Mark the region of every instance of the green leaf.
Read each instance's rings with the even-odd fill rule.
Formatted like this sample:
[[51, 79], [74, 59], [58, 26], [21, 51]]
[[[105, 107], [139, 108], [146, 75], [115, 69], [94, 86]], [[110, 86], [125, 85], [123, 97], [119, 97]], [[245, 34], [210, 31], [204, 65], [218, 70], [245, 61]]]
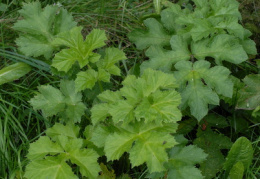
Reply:
[[169, 43], [171, 36], [165, 31], [163, 27], [156, 19], [150, 18], [145, 20], [144, 19], [144, 24], [147, 28], [147, 31], [141, 30], [135, 30], [128, 35], [129, 39], [135, 43], [138, 49], [142, 50], [149, 47], [153, 45], [157, 45], [161, 47], [165, 46], [170, 45]]
[[232, 146], [229, 152], [224, 165], [224, 169], [225, 169], [228, 171], [230, 171], [233, 166], [238, 162], [242, 162], [245, 169], [248, 169], [251, 164], [253, 157], [253, 150], [251, 142], [246, 138], [244, 137], [240, 137], [240, 138], [236, 140], [236, 141]]
[[31, 71], [31, 67], [28, 65], [24, 63], [19, 62], [12, 65], [5, 67], [0, 70], [0, 85], [6, 83], [11, 82], [18, 79], [26, 74]]
[[40, 159], [47, 155], [47, 154], [54, 155], [59, 153], [63, 153], [64, 151], [60, 146], [60, 145], [51, 141], [49, 137], [45, 136], [42, 136], [35, 142], [31, 144], [30, 145], [29, 152], [27, 156], [30, 160], [33, 160]]
[[221, 153], [221, 149], [229, 149], [232, 145], [232, 143], [229, 138], [225, 136], [214, 132], [208, 127], [205, 131], [198, 129], [197, 136], [196, 140], [195, 138], [194, 144], [203, 149], [208, 156], [204, 162], [200, 164], [200, 169], [202, 173], [203, 177], [204, 175], [206, 179], [211, 179], [215, 177], [216, 173], [220, 171], [225, 161], [223, 154]]
[[104, 150], [105, 150], [106, 156], [108, 160], [117, 160], [121, 157], [123, 153], [129, 151], [132, 147], [133, 142], [135, 141], [137, 136], [136, 135], [129, 132], [120, 132], [122, 133], [117, 133], [111, 134], [107, 137]]
[[[139, 122], [132, 125], [125, 126], [123, 130], [111, 134], [106, 138], [105, 147], [104, 149], [108, 160], [116, 160], [120, 158], [124, 152], [130, 152], [130, 160], [132, 165], [137, 166], [146, 163], [150, 172], [157, 172], [164, 171], [165, 167], [163, 166], [164, 162], [167, 162], [168, 158], [167, 154], [165, 150], [172, 147], [177, 144], [174, 139], [174, 137], [170, 135], [167, 126], [162, 126], [164, 125], [149, 123], [151, 124], [144, 124], [143, 122]], [[171, 132], [175, 132], [174, 131], [171, 127]]]
[[105, 42], [107, 39], [106, 35], [104, 30], [97, 29], [93, 29], [90, 34], [87, 35], [85, 42], [84, 42], [86, 47], [90, 49], [91, 51], [98, 48], [105, 46]]
[[198, 61], [193, 64], [188, 61], [183, 61], [176, 63], [175, 67], [178, 71], [174, 73], [175, 76], [180, 85], [179, 91], [181, 91], [182, 100], [182, 104], [183, 108], [190, 106], [191, 114], [200, 120], [208, 113], [208, 104], [219, 105], [219, 98], [217, 94], [220, 94], [228, 97], [232, 97], [233, 89], [233, 85], [232, 81], [228, 78], [230, 73], [230, 72], [227, 68], [220, 66], [216, 66], [210, 69], [210, 63], [206, 61], [202, 60], [203, 61]]
[[221, 64], [221, 62], [225, 60], [226, 61], [236, 64], [238, 64], [247, 60], [249, 58], [248, 57], [245, 51], [242, 46], [236, 38], [230, 35], [224, 34], [223, 34], [215, 36], [212, 40], [210, 39], [206, 39], [201, 41], [195, 42], [191, 44], [191, 48], [195, 58], [199, 60], [204, 60], [206, 56], [207, 57], [213, 57], [215, 60], [217, 64]]
[[[116, 92], [112, 95], [113, 92], [105, 92], [100, 95], [100, 99], [108, 103], [95, 105], [92, 109], [92, 115], [93, 123], [97, 125], [97, 122], [104, 121], [108, 116], [112, 116], [112, 120], [116, 123], [122, 121], [125, 123], [129, 123], [135, 120], [139, 120], [143, 119], [148, 122], [154, 121], [161, 122], [175, 122], [181, 119], [181, 114], [178, 108], [177, 108], [179, 104], [181, 99], [179, 94], [175, 91], [173, 89], [177, 86], [174, 78], [172, 74], [166, 74], [162, 72], [147, 69], [139, 79], [134, 76], [129, 75], [123, 82], [124, 87], [120, 91], [120, 93]], [[114, 98], [113, 100], [110, 98]]]
[[33, 161], [27, 165], [24, 177], [28, 178], [29, 179], [36, 179], [34, 178], [41, 179], [51, 178], [60, 179], [75, 179], [79, 178], [72, 172], [72, 170], [68, 164], [64, 162], [62, 158], [58, 157], [46, 157], [46, 159], [42, 160], [37, 160]]
[[91, 109], [91, 119], [93, 124], [95, 125], [102, 121], [104, 121], [109, 115], [109, 105], [106, 103], [101, 103], [103, 104], [98, 104], [93, 106]]
[[76, 126], [73, 124], [68, 124], [64, 126], [65, 125], [58, 123], [54, 123], [56, 124], [52, 127], [47, 129], [46, 131], [46, 135], [50, 137], [55, 141], [57, 141], [58, 137], [61, 136], [65, 136], [69, 138], [70, 139], [77, 138], [79, 134], [79, 130], [80, 130], [78, 126]]
[[170, 42], [172, 50], [170, 51], [164, 49], [158, 46], [152, 46], [146, 51], [146, 55], [151, 59], [142, 63], [141, 68], [143, 70], [147, 68], [151, 68], [157, 70], [161, 70], [167, 72], [171, 71], [172, 65], [173, 65], [179, 61], [189, 60], [191, 58], [191, 54], [188, 48], [188, 45], [185, 39], [184, 40], [181, 36], [175, 35], [171, 38]]
[[91, 140], [96, 146], [100, 148], [105, 146], [105, 144], [106, 140], [109, 135], [110, 134], [114, 132], [111, 128], [105, 127], [107, 126], [98, 125], [94, 130], [92, 134], [92, 136]]
[[229, 175], [230, 179], [243, 179], [244, 171], [244, 167], [243, 163], [239, 161], [240, 162], [238, 162], [234, 165], [233, 166], [231, 170], [230, 171]]
[[244, 88], [239, 91], [240, 96], [237, 102], [237, 106], [236, 107], [237, 109], [252, 110], [256, 108], [260, 105], [260, 74], [253, 74], [246, 76], [243, 81], [246, 85]]
[[[180, 116], [181, 116], [179, 109], [176, 108], [176, 104], [178, 104], [181, 99], [179, 94], [175, 91], [166, 91], [160, 92], [162, 91], [156, 91], [155, 93], [151, 94], [150, 98], [144, 98], [142, 102], [136, 108], [134, 112], [135, 112], [135, 116], [137, 120], [141, 120], [143, 118], [151, 121], [160, 119], [166, 122], [178, 121]], [[153, 101], [152, 103], [149, 101]]]
[[98, 157], [99, 157], [97, 153], [91, 149], [83, 149], [81, 150], [77, 149], [79, 150], [70, 151], [69, 153], [72, 164], [73, 163], [79, 166], [81, 174], [86, 177], [96, 179], [98, 175], [98, 172], [101, 170], [99, 166], [97, 161]]
[[76, 27], [67, 32], [64, 32], [58, 35], [54, 41], [53, 44], [58, 45], [63, 45], [71, 48], [65, 49], [56, 54], [51, 65], [60, 71], [63, 71], [68, 72], [68, 70], [72, 67], [73, 63], [74, 65], [77, 61], [80, 67], [81, 68], [82, 68], [87, 65], [91, 62], [96, 62], [100, 57], [101, 56], [93, 52], [92, 51], [96, 49], [105, 45], [104, 41], [108, 39], [106, 37], [104, 31], [96, 29], [92, 30], [86, 37], [85, 42], [81, 33], [82, 27]]
[[98, 179], [116, 179], [116, 173], [115, 175], [114, 170], [110, 171], [111, 170], [108, 170], [107, 166], [102, 163], [100, 165], [102, 172], [100, 176], [99, 175]]
[[16, 41], [22, 53], [23, 53], [27, 56], [31, 56], [36, 57], [43, 55], [47, 59], [51, 57], [52, 53], [56, 47], [51, 44], [53, 40], [55, 35], [60, 34], [58, 33], [66, 31], [76, 26], [76, 22], [74, 22], [72, 17], [66, 10], [62, 8], [60, 9], [56, 6], [52, 6], [48, 5], [43, 10], [39, 1], [25, 4], [21, 10], [18, 12], [23, 16], [23, 20], [20, 20], [14, 24], [13, 28], [21, 32], [20, 37]]
[[168, 176], [170, 178], [187, 179], [201, 179], [205, 178], [203, 177], [198, 169], [192, 166], [183, 166], [185, 167], [181, 167], [177, 169], [174, 168], [169, 171]]
[[40, 92], [40, 93], [30, 100], [31, 105], [33, 106], [35, 110], [42, 110], [43, 114], [47, 117], [59, 114], [63, 119], [67, 120], [72, 121], [75, 123], [80, 121], [82, 115], [84, 114], [86, 107], [81, 101], [82, 96], [81, 93], [77, 93], [75, 90], [75, 85], [73, 81], [67, 81], [63, 80], [65, 81], [61, 81], [60, 87], [61, 91], [49, 85], [45, 86], [41, 86], [38, 88]]
[[192, 179], [202, 179], [203, 177], [199, 169], [195, 168], [194, 165], [197, 164], [201, 163], [206, 159], [207, 155], [203, 151], [203, 150], [195, 146], [191, 145], [186, 147], [184, 146], [177, 146], [173, 147], [170, 151], [170, 156], [168, 164], [167, 162], [167, 167], [169, 170], [168, 176], [169, 178]]
[[174, 139], [171, 135], [165, 135], [158, 133], [148, 133], [150, 134], [143, 135], [142, 138], [139, 138], [129, 153], [130, 153], [130, 160], [133, 167], [136, 166], [140, 165], [146, 162], [149, 170], [151, 172], [158, 172], [166, 170], [164, 166], [163, 167], [163, 163], [168, 161], [168, 157], [166, 151], [165, 153], [165, 148], [169, 148], [174, 146], [176, 143]]
[[114, 65], [121, 60], [125, 60], [126, 58], [124, 52], [116, 48], [107, 48], [105, 52], [105, 54], [104, 58], [100, 60], [97, 64], [98, 67], [103, 69], [110, 73], [111, 74], [115, 75], [120, 76], [120, 69]]
[[84, 72], [82, 71], [77, 74], [77, 77], [75, 81], [77, 91], [79, 91], [83, 90], [87, 88], [92, 89], [97, 81], [98, 75], [98, 74], [95, 70], [91, 69], [89, 69]]
[[34, 110], [42, 110], [44, 116], [48, 117], [51, 116], [55, 115], [60, 112], [64, 110], [65, 106], [64, 102], [65, 98], [61, 92], [57, 89], [49, 85], [45, 85], [47, 86], [42, 86], [38, 87], [38, 89], [40, 93], [33, 98], [29, 101], [32, 106], [33, 106]]

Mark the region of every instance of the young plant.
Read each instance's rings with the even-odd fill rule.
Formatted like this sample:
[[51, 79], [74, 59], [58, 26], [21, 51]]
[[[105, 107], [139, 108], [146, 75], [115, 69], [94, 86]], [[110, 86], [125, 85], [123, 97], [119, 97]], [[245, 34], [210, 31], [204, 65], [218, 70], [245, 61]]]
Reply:
[[20, 15], [22, 15], [23, 19], [18, 21], [14, 24], [13, 28], [19, 32], [19, 37], [16, 41], [20, 51], [27, 56], [39, 57], [43, 55], [47, 60], [53, 55], [53, 51], [58, 50], [60, 46], [56, 46], [52, 44], [53, 40], [54, 40], [55, 36], [62, 32], [67, 31], [76, 26], [77, 23], [74, 21], [72, 15], [68, 13], [65, 9], [54, 6], [49, 5], [42, 9], [39, 1], [25, 4], [21, 10], [19, 10]]
[[248, 54], [256, 54], [255, 43], [248, 37], [252, 34], [237, 22], [241, 18], [238, 9], [239, 4], [234, 0], [225, 1], [209, 0], [193, 0], [194, 4], [194, 8], [190, 9], [191, 5], [184, 8], [177, 4], [167, 3], [168, 7], [161, 12], [160, 20], [152, 18], [146, 19], [144, 23], [148, 30], [135, 30], [129, 34], [129, 38], [135, 43], [138, 49], [146, 49], [146, 55], [151, 59], [141, 64], [141, 71], [147, 68], [150, 68], [170, 73], [174, 72], [176, 78], [180, 85], [179, 90], [182, 97], [182, 109], [189, 107], [192, 115], [200, 121], [208, 112], [208, 104], [219, 105], [219, 96], [232, 97], [233, 88], [233, 84], [230, 78], [230, 71], [224, 65], [227, 63], [240, 64], [248, 59]]

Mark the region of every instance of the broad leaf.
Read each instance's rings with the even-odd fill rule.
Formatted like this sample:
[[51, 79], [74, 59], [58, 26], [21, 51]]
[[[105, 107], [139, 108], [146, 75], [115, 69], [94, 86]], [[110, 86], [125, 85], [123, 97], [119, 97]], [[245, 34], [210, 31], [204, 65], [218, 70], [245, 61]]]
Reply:
[[76, 22], [74, 22], [72, 17], [66, 10], [62, 8], [60, 9], [56, 6], [52, 6], [48, 5], [43, 10], [39, 1], [25, 4], [21, 10], [18, 12], [23, 16], [23, 20], [20, 20], [14, 24], [13, 28], [21, 32], [20, 37], [16, 41], [22, 53], [23, 53], [27, 56], [32, 56], [37, 57], [43, 55], [47, 59], [51, 57], [52, 53], [56, 47], [52, 43], [54, 36], [62, 32], [69, 30], [75, 26], [76, 26]]
[[18, 79], [26, 74], [31, 71], [31, 67], [28, 65], [27, 64], [18, 62], [12, 65], [5, 67], [0, 70], [0, 85], [6, 83], [11, 82]]
[[253, 150], [251, 142], [248, 139], [244, 137], [240, 137], [240, 138], [236, 140], [236, 141], [232, 146], [229, 152], [224, 165], [224, 169], [225, 169], [228, 171], [230, 171], [233, 166], [238, 162], [242, 162], [245, 169], [248, 169], [252, 161], [253, 157]]
[[206, 39], [201, 41], [195, 42], [191, 44], [192, 53], [193, 53], [195, 58], [199, 60], [204, 60], [206, 56], [207, 57], [213, 57], [215, 60], [217, 64], [221, 64], [221, 62], [225, 60], [226, 61], [236, 64], [238, 64], [247, 60], [249, 58], [248, 57], [245, 51], [242, 46], [243, 45], [240, 45], [237, 39], [230, 35], [224, 34], [223, 34], [215, 36], [213, 39]]
[[30, 160], [40, 159], [47, 155], [47, 154], [54, 155], [59, 153], [63, 153], [64, 151], [59, 144], [52, 142], [49, 137], [45, 136], [42, 136], [35, 142], [31, 144], [30, 145], [29, 152], [27, 156]]
[[[97, 122], [104, 121], [108, 116], [112, 116], [113, 123], [118, 123], [122, 121], [127, 124], [133, 121], [138, 120], [139, 121], [143, 119], [148, 122], [155, 121], [160, 122], [175, 122], [179, 120], [181, 116], [180, 112], [177, 108], [180, 102], [180, 96], [176, 91], [172, 90], [177, 86], [175, 80], [171, 74], [166, 74], [162, 72], [147, 69], [139, 79], [134, 76], [128, 76], [123, 82], [124, 87], [118, 92], [114, 92], [108, 91], [100, 94], [100, 99], [108, 103], [103, 103], [94, 105], [91, 111], [94, 124], [97, 124]], [[112, 96], [114, 98], [112, 101]]]
[[231, 170], [230, 171], [229, 175], [230, 179], [243, 179], [244, 171], [244, 167], [243, 163], [239, 161], [240, 162], [238, 162], [234, 165], [233, 166]]
[[256, 108], [260, 105], [260, 74], [253, 74], [245, 77], [244, 80], [243, 80], [246, 85], [244, 88], [239, 91], [240, 96], [238, 100], [236, 108], [239, 109], [252, 110]]
[[146, 61], [142, 63], [141, 67], [142, 69], [151, 68], [157, 70], [161, 70], [167, 72], [171, 70], [172, 66], [173, 65], [179, 61], [189, 60], [191, 57], [191, 53], [188, 48], [188, 45], [185, 39], [184, 40], [181, 36], [175, 35], [171, 38], [170, 42], [172, 50], [170, 51], [164, 49], [158, 46], [153, 46], [149, 48], [146, 52], [146, 55], [151, 59], [148, 61]]
[[203, 177], [199, 169], [195, 168], [194, 165], [202, 162], [206, 159], [207, 155], [203, 152], [203, 150], [195, 146], [189, 145], [191, 146], [183, 147], [178, 145], [178, 146], [173, 147], [170, 151], [170, 156], [169, 160], [167, 164], [167, 168], [169, 169], [168, 178], [193, 179], [202, 179]]
[[188, 61], [183, 61], [176, 63], [175, 67], [178, 71], [174, 73], [175, 76], [180, 85], [179, 91], [181, 92], [182, 100], [182, 104], [183, 108], [190, 106], [191, 114], [200, 120], [208, 113], [208, 104], [219, 105], [219, 99], [218, 94], [220, 94], [228, 97], [232, 97], [233, 89], [233, 85], [232, 81], [228, 78], [230, 73], [230, 72], [227, 68], [220, 66], [216, 66], [210, 69], [210, 62], [204, 61], [198, 61], [193, 64]]
[[29, 179], [36, 179], [34, 178], [41, 179], [51, 178], [60, 179], [77, 179], [78, 177], [73, 173], [71, 168], [70, 167], [62, 158], [58, 157], [46, 157], [46, 159], [41, 160], [37, 160], [33, 161], [27, 165], [24, 177], [25, 177]]
[[100, 170], [100, 168], [97, 162], [98, 157], [99, 157], [97, 153], [91, 149], [85, 149], [79, 150], [80, 149], [69, 152], [71, 162], [79, 166], [80, 167], [80, 171], [83, 176], [93, 179], [96, 179]]
[[223, 135], [215, 133], [209, 128], [208, 128], [204, 131], [198, 128], [197, 137], [194, 142], [197, 146], [203, 149], [208, 156], [204, 162], [200, 164], [200, 169], [202, 173], [203, 176], [205, 176], [205, 179], [210, 179], [214, 177], [215, 177], [216, 173], [220, 171], [222, 168], [225, 161], [224, 157], [220, 150], [223, 149], [229, 149], [232, 145], [232, 144], [229, 138]]
[[[105, 147], [104, 149], [108, 160], [116, 160], [120, 158], [124, 152], [129, 152], [130, 156], [130, 161], [133, 166], [138, 166], [144, 163], [146, 163], [150, 172], [158, 172], [166, 170], [163, 164], [168, 161], [168, 157], [166, 151], [167, 148], [170, 148], [177, 144], [174, 139], [174, 137], [169, 134], [168, 127], [167, 125], [165, 126], [158, 124], [145, 124], [142, 122], [137, 122], [136, 124], [130, 125], [125, 126], [123, 130], [111, 134], [106, 138]], [[171, 132], [174, 132], [173, 128], [171, 128]]]
[[141, 50], [149, 47], [153, 45], [157, 45], [162, 47], [165, 46], [170, 45], [169, 41], [170, 41], [171, 36], [166, 32], [161, 24], [156, 20], [152, 18], [151, 18], [144, 20], [144, 24], [147, 28], [147, 31], [141, 30], [136, 30], [130, 33], [128, 36], [130, 40], [136, 43], [138, 49], [142, 49]]
[[53, 43], [57, 45], [64, 45], [71, 48], [65, 49], [56, 54], [53, 60], [52, 66], [56, 68], [60, 71], [64, 71], [66, 72], [71, 68], [74, 63], [78, 62], [78, 63], [81, 69], [82, 68], [87, 65], [91, 62], [93, 63], [97, 61], [100, 57], [101, 56], [97, 54], [92, 51], [96, 49], [105, 45], [104, 41], [108, 39], [106, 37], [104, 31], [96, 29], [92, 30], [92, 32], [86, 36], [85, 42], [81, 33], [82, 27], [76, 27], [72, 29], [71, 30], [71, 31], [61, 33], [61, 34], [57, 36], [57, 37]]
[[74, 125], [75, 124], [68, 124], [64, 126], [63, 124], [57, 123], [52, 127], [47, 129], [46, 132], [47, 136], [51, 137], [55, 142], [57, 140], [59, 136], [65, 136], [71, 139], [76, 138], [78, 137], [79, 133], [79, 127]]
[[63, 119], [75, 122], [80, 122], [81, 116], [83, 115], [86, 108], [84, 104], [81, 101], [82, 96], [81, 93], [77, 93], [75, 90], [75, 85], [73, 81], [61, 81], [60, 87], [61, 91], [49, 85], [45, 86], [41, 86], [38, 88], [40, 92], [40, 93], [30, 100], [30, 102], [36, 111], [37, 110], [42, 110], [43, 114], [47, 117], [59, 114]]

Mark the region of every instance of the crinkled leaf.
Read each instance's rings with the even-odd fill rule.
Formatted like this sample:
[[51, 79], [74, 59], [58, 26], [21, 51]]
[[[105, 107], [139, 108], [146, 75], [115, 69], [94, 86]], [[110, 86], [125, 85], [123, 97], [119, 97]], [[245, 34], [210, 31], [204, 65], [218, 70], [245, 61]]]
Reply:
[[65, 98], [61, 91], [49, 85], [45, 85], [47, 86], [42, 86], [38, 87], [38, 89], [40, 93], [30, 100], [31, 105], [33, 106], [34, 110], [42, 110], [44, 116], [45, 115], [47, 117], [55, 115], [60, 112], [64, 110], [65, 106], [66, 106], [64, 102]]
[[31, 71], [31, 67], [28, 65], [24, 63], [19, 62], [12, 65], [5, 67], [0, 70], [0, 85], [6, 83], [13, 81], [18, 79], [26, 74]]
[[179, 94], [175, 91], [157, 91], [151, 95], [150, 98], [144, 98], [142, 102], [136, 107], [135, 111], [135, 115], [137, 119], [137, 120], [146, 119], [150, 121], [157, 120], [162, 120], [166, 122], [178, 121], [181, 115], [181, 114], [179, 110], [176, 106], [179, 102], [181, 99]]
[[36, 179], [34, 178], [41, 179], [51, 178], [60, 179], [77, 179], [78, 177], [73, 173], [71, 168], [62, 158], [58, 157], [46, 157], [46, 159], [42, 160], [37, 160], [33, 161], [27, 165], [24, 177], [25, 177], [29, 179]]
[[144, 20], [144, 24], [147, 28], [147, 31], [143, 30], [135, 30], [128, 35], [129, 39], [135, 43], [138, 49], [144, 49], [153, 45], [157, 45], [162, 47], [165, 46], [170, 45], [169, 41], [170, 41], [171, 36], [167, 33], [161, 24], [155, 19], [151, 18]]
[[[125, 128], [126, 130], [119, 131], [109, 135], [106, 140], [105, 147], [105, 152], [108, 160], [116, 160], [120, 158], [124, 152], [130, 152], [130, 160], [132, 165], [137, 166], [146, 163], [150, 172], [158, 172], [166, 170], [163, 165], [168, 159], [167, 154], [165, 150], [168, 148], [173, 147], [176, 143], [173, 136], [169, 135], [168, 131], [164, 129], [164, 126], [152, 124], [148, 125], [144, 125], [143, 123], [137, 123], [131, 126], [127, 125]], [[130, 129], [133, 128], [133, 130]]]
[[57, 123], [52, 127], [47, 129], [46, 131], [46, 135], [50, 137], [55, 141], [57, 141], [57, 138], [60, 136], [65, 136], [71, 139], [76, 138], [78, 137], [79, 133], [79, 127], [72, 124], [68, 124], [64, 126], [63, 124]]
[[194, 178], [198, 179], [202, 179], [203, 177], [201, 173], [194, 165], [202, 162], [206, 159], [207, 155], [203, 151], [203, 150], [195, 146], [191, 145], [186, 147], [184, 146], [177, 146], [173, 147], [170, 151], [170, 156], [169, 161], [167, 164], [167, 168], [169, 169], [168, 178], [177, 178], [184, 179], [188, 178], [192, 179]]
[[98, 67], [103, 69], [107, 71], [111, 74], [120, 76], [120, 69], [114, 65], [121, 60], [125, 60], [126, 58], [124, 52], [116, 48], [107, 48], [105, 52], [105, 54], [104, 58], [100, 60], [97, 64]]
[[75, 90], [75, 85], [73, 81], [61, 81], [60, 87], [61, 91], [49, 85], [45, 86], [40, 86], [39, 89], [40, 93], [30, 100], [30, 102], [36, 111], [37, 110], [42, 110], [43, 113], [46, 117], [56, 115], [60, 115], [63, 119], [68, 120], [70, 120], [74, 122], [79, 122], [81, 118], [85, 111], [86, 107], [81, 101], [82, 96], [81, 93], [77, 93]]
[[16, 41], [18, 45], [20, 50], [27, 56], [32, 56], [36, 57], [44, 55], [47, 59], [51, 57], [53, 51], [56, 47], [51, 44], [53, 40], [55, 35], [60, 34], [58, 33], [66, 31], [76, 26], [76, 22], [74, 22], [72, 17], [66, 10], [62, 8], [60, 9], [56, 6], [52, 6], [48, 5], [43, 10], [39, 1], [25, 4], [19, 12], [23, 17], [23, 20], [20, 20], [14, 24], [13, 28], [21, 32], [20, 37]]
[[[135, 120], [135, 119], [139, 120], [144, 119], [145, 121], [170, 122], [176, 122], [181, 118], [181, 114], [178, 108], [177, 108], [180, 102], [180, 95], [176, 91], [172, 90], [177, 86], [174, 78], [172, 74], [167, 74], [162, 72], [146, 69], [140, 79], [133, 76], [129, 75], [123, 82], [124, 87], [120, 91], [120, 93], [114, 92], [117, 94], [111, 95], [113, 92], [105, 92], [100, 95], [100, 99], [104, 98], [104, 102], [107, 102], [108, 105], [98, 104], [93, 107], [92, 112], [92, 116], [94, 124], [105, 119], [108, 115], [112, 116], [112, 120], [116, 123], [122, 121], [125, 123], [129, 123]], [[113, 100], [110, 99], [114, 96]]]
[[92, 179], [96, 179], [100, 170], [100, 168], [97, 161], [98, 157], [99, 157], [97, 153], [91, 149], [83, 149], [81, 150], [77, 149], [79, 150], [74, 150], [69, 152], [71, 162], [79, 166], [80, 168], [80, 173], [84, 176]]
[[240, 96], [237, 102], [237, 104], [236, 108], [239, 109], [252, 110], [256, 108], [260, 105], [260, 74], [253, 74], [246, 76], [243, 81], [246, 85], [244, 88], [239, 91]]
[[92, 123], [95, 125], [102, 121], [104, 121], [109, 115], [109, 105], [106, 103], [101, 103], [103, 104], [98, 104], [93, 106], [91, 109], [91, 113], [92, 115], [91, 114]]
[[146, 163], [150, 172], [158, 172], [166, 170], [164, 166], [163, 165], [164, 162], [167, 162], [168, 158], [167, 154], [165, 150], [167, 148], [173, 147], [176, 143], [173, 137], [174, 136], [157, 133], [152, 133], [145, 135], [143, 135], [141, 139], [138, 139], [133, 147], [129, 153], [130, 153], [130, 158], [129, 156], [132, 165], [134, 166], [138, 166], [144, 163]]
[[147, 68], [151, 68], [157, 70], [161, 70], [167, 72], [171, 70], [172, 66], [173, 65], [179, 61], [188, 60], [191, 58], [191, 54], [188, 48], [188, 45], [185, 39], [184, 40], [181, 36], [176, 35], [172, 36], [170, 42], [172, 50], [171, 51], [167, 50], [164, 49], [158, 46], [152, 46], [146, 51], [146, 55], [151, 59], [142, 63], [141, 68], [143, 70]]
[[193, 43], [192, 42], [191, 48], [194, 55], [198, 60], [204, 60], [206, 56], [207, 57], [213, 57], [218, 65], [219, 64], [224, 60], [235, 64], [238, 64], [247, 60], [249, 58], [248, 57], [245, 51], [242, 46], [236, 38], [230, 35], [225, 34], [221, 34], [214, 37], [213, 40], [209, 39], [207, 39]]
[[77, 77], [75, 81], [77, 91], [79, 91], [83, 90], [87, 88], [92, 89], [97, 81], [98, 75], [98, 74], [95, 70], [91, 69], [89, 69], [84, 72], [82, 71], [77, 74]]
[[65, 49], [56, 54], [53, 60], [52, 66], [56, 68], [60, 71], [64, 71], [67, 72], [72, 66], [77, 61], [81, 69], [82, 68], [87, 65], [91, 62], [97, 62], [100, 57], [101, 56], [93, 52], [92, 51], [96, 49], [105, 45], [104, 41], [108, 39], [106, 38], [105, 34], [105, 31], [97, 29], [92, 30], [86, 37], [85, 42], [81, 33], [82, 27], [76, 27], [67, 32], [62, 33], [58, 35], [53, 44], [58, 45], [63, 45], [71, 48]]
[[178, 90], [181, 92], [182, 100], [182, 106], [184, 107], [189, 106], [192, 114], [194, 116], [200, 121], [208, 112], [208, 104], [219, 105], [219, 98], [217, 94], [221, 94], [228, 97], [232, 97], [233, 89], [233, 85], [232, 81], [228, 78], [230, 73], [230, 72], [227, 68], [220, 66], [216, 66], [210, 69], [210, 63], [206, 61], [198, 61], [193, 64], [188, 61], [181, 61], [176, 64], [175, 67], [178, 71], [174, 73], [177, 80], [181, 85], [181, 88]]
[[41, 136], [36, 142], [30, 144], [29, 152], [27, 156], [30, 160], [40, 159], [47, 155], [47, 154], [54, 155], [59, 153], [63, 153], [64, 151], [60, 146], [60, 145], [51, 141], [49, 137], [45, 136]]

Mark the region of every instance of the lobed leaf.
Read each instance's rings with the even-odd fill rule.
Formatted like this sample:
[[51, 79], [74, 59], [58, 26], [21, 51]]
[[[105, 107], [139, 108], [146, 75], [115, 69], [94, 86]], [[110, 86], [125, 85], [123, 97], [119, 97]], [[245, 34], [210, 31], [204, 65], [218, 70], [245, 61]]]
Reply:
[[239, 91], [240, 96], [237, 102], [237, 106], [236, 107], [237, 109], [241, 109], [252, 110], [256, 108], [260, 105], [260, 74], [256, 74], [254, 75], [253, 74], [246, 76], [243, 81], [246, 85], [244, 88]]
[[74, 123], [79, 122], [80, 122], [81, 116], [84, 114], [86, 107], [81, 101], [82, 96], [81, 93], [76, 92], [75, 89], [75, 85], [73, 81], [67, 81], [65, 80], [60, 82], [60, 90], [57, 89], [49, 85], [45, 86], [41, 86], [38, 88], [40, 92], [40, 93], [30, 100], [31, 105], [33, 106], [35, 110], [42, 110], [43, 114], [47, 117], [55, 115], [60, 115], [63, 119], [73, 121]]
[[52, 43], [54, 36], [60, 33], [71, 29], [76, 26], [76, 22], [73, 19], [71, 15], [64, 9], [60, 9], [56, 6], [52, 6], [48, 5], [43, 10], [39, 1], [35, 1], [37, 2], [32, 2], [24, 5], [22, 9], [18, 12], [23, 16], [23, 20], [20, 20], [14, 24], [13, 28], [21, 32], [20, 37], [16, 41], [17, 45], [18, 45], [21, 52], [27, 56], [31, 56], [36, 57], [43, 55], [47, 59], [49, 59], [56, 48]]
[[34, 178], [41, 179], [51, 178], [60, 179], [77, 179], [78, 177], [73, 173], [71, 168], [62, 158], [58, 157], [46, 157], [46, 159], [41, 160], [37, 160], [33, 161], [27, 165], [24, 177], [28, 178], [29, 179], [36, 179]]
[[182, 104], [183, 108], [190, 106], [191, 114], [200, 120], [208, 113], [208, 104], [219, 105], [219, 98], [217, 94], [220, 94], [228, 97], [232, 97], [233, 89], [233, 85], [232, 81], [228, 78], [230, 73], [230, 72], [227, 68], [220, 66], [216, 66], [210, 69], [210, 63], [206, 61], [198, 61], [192, 64], [191, 62], [187, 61], [181, 61], [176, 64], [175, 67], [178, 70], [174, 74], [177, 80], [181, 86], [178, 91], [181, 91], [182, 100]]

